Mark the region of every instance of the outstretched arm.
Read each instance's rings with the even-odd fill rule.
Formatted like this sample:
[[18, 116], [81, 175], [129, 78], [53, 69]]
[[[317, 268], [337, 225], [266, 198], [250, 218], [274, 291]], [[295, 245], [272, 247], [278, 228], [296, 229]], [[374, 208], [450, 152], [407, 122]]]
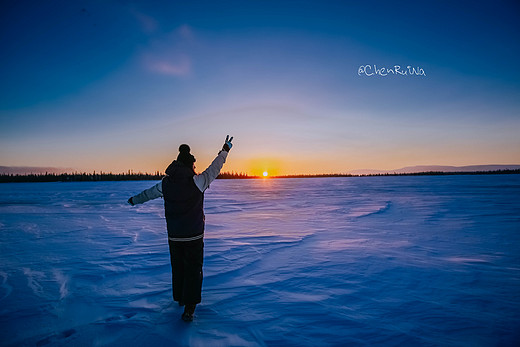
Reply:
[[145, 190], [138, 194], [132, 197], [128, 200], [128, 203], [132, 205], [132, 206], [136, 204], [141, 204], [150, 200], [152, 200], [163, 196], [162, 191], [162, 181], [150, 188]]
[[222, 149], [217, 156], [206, 170], [200, 174], [194, 176], [194, 182], [201, 192], [204, 192], [208, 188], [210, 184], [219, 174], [225, 162], [230, 149], [233, 146], [231, 142], [233, 137], [229, 138], [229, 134], [226, 138], [225, 144]]

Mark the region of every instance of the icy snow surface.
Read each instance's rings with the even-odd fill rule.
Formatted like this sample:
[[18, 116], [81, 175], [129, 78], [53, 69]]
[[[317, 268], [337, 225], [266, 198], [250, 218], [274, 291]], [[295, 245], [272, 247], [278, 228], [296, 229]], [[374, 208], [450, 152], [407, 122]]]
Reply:
[[205, 194], [206, 225], [203, 300], [192, 323], [180, 321], [182, 309], [172, 302], [170, 268], [162, 198], [131, 208], [126, 199], [156, 182], [103, 182], [0, 184], [0, 345], [224, 346], [519, 346], [520, 338], [520, 175], [472, 176], [386, 177], [246, 180], [216, 180]]

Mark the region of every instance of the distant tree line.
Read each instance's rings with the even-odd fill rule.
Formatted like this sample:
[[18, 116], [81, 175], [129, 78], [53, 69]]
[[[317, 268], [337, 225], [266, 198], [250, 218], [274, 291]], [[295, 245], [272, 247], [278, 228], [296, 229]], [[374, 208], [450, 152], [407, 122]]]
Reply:
[[[73, 182], [96, 181], [127, 181], [150, 180], [161, 180], [165, 175], [157, 171], [154, 173], [135, 173], [131, 171], [124, 173], [115, 173], [95, 172], [91, 173], [60, 173], [62, 174], [52, 173], [24, 174], [0, 174], [0, 183], [33, 182]], [[253, 178], [244, 173], [224, 172], [217, 177], [219, 179], [234, 179]]]
[[[345, 174], [338, 174], [330, 173], [328, 174], [303, 174], [285, 175], [269, 176], [269, 178], [311, 178], [330, 177], [358, 177], [361, 175]], [[262, 178], [262, 176], [253, 176], [256, 178]]]
[[53, 173], [26, 174], [22, 175], [18, 174], [0, 174], [0, 183], [15, 182], [71, 182], [94, 181], [116, 181], [139, 180], [160, 180], [163, 176], [158, 171], [154, 173], [136, 173], [129, 171], [126, 173], [116, 173], [118, 174], [101, 172], [98, 173], [94, 171], [93, 173], [63, 173], [59, 174]]
[[358, 175], [361, 176], [426, 176], [449, 175], [478, 175], [501, 174], [520, 174], [520, 169], [503, 169], [505, 170], [482, 171], [470, 171], [452, 172], [432, 171], [412, 173], [392, 173], [376, 174]]
[[[520, 174], [520, 169], [503, 169], [505, 170], [484, 171], [450, 172], [436, 171], [432, 171], [412, 173], [386, 173], [364, 174], [306, 174], [294, 175], [272, 176], [272, 178], [295, 178], [328, 177], [363, 177], [386, 176], [426, 176], [449, 175], [474, 175], [497, 174]], [[252, 176], [256, 178], [258, 176]]]
[[245, 179], [256, 178], [256, 176], [251, 176], [244, 173], [226, 172], [221, 172], [217, 177], [217, 179]]
[[[97, 173], [95, 171], [92, 173], [66, 173], [58, 174], [54, 173], [36, 174], [0, 174], [0, 183], [31, 182], [72, 182], [95, 181], [125, 181], [148, 180], [159, 180], [165, 176], [158, 171], [154, 173], [136, 173], [129, 171], [126, 173], [117, 173], [119, 174], [101, 172]], [[505, 170], [466, 172], [439, 172], [435, 171], [412, 173], [394, 173], [354, 175], [350, 174], [311, 174], [272, 176], [269, 178], [301, 178], [334, 177], [363, 177], [386, 176], [423, 176], [446, 175], [472, 175], [495, 174], [520, 174], [520, 169], [513, 170], [507, 169]], [[247, 179], [264, 178], [261, 176], [251, 176], [244, 173], [228, 172], [219, 173], [218, 179]]]

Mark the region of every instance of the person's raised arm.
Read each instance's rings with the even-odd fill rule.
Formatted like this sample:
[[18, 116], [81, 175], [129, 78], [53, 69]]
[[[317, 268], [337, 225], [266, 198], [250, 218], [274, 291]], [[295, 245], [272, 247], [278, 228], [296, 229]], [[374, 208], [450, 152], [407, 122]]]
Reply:
[[163, 196], [162, 191], [162, 181], [152, 187], [143, 191], [137, 195], [133, 196], [128, 199], [128, 203], [133, 206], [136, 204], [141, 204], [150, 200], [152, 200]]
[[233, 146], [231, 142], [233, 138], [228, 135], [226, 139], [222, 149], [217, 156], [205, 171], [200, 174], [194, 176], [194, 182], [201, 192], [204, 192], [208, 188], [210, 184], [219, 174], [225, 162], [230, 149]]

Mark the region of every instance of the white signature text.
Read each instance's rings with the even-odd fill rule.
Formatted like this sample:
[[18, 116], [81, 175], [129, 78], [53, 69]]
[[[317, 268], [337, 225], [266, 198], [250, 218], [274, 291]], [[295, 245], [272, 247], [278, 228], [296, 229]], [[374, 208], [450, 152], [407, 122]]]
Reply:
[[358, 70], [358, 75], [373, 76], [380, 76], [384, 77], [389, 75], [406, 76], [427, 76], [423, 68], [417, 67], [413, 67], [409, 65], [405, 68], [403, 68], [399, 65], [395, 65], [392, 67], [379, 67], [375, 65], [361, 65]]

